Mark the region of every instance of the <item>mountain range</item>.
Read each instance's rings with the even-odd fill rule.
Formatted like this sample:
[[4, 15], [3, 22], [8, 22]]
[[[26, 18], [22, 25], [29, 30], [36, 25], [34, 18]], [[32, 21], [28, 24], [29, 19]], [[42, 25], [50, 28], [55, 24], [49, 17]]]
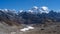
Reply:
[[56, 22], [60, 22], [60, 13], [58, 12], [53, 11], [55, 10], [49, 10], [47, 6], [46, 8], [45, 6], [38, 8], [40, 7], [35, 6], [34, 7], [30, 9], [25, 11], [26, 10], [21, 10], [17, 12], [16, 10], [4, 9], [0, 9], [0, 21], [5, 23], [11, 26], [12, 25], [17, 25], [17, 26], [21, 24], [43, 24], [47, 22], [50, 23], [51, 22], [55, 23]]

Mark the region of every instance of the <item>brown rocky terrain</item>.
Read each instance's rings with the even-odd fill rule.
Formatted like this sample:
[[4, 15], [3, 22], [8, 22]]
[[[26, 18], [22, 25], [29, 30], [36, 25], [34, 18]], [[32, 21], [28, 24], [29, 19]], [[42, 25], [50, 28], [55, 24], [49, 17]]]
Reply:
[[51, 25], [46, 25], [45, 27], [45, 24], [32, 24], [30, 25], [34, 27], [34, 29], [31, 29], [24, 32], [20, 31], [20, 29], [25, 27], [27, 26], [23, 24], [19, 26], [8, 26], [0, 23], [0, 34], [60, 34], [60, 23], [56, 23]]

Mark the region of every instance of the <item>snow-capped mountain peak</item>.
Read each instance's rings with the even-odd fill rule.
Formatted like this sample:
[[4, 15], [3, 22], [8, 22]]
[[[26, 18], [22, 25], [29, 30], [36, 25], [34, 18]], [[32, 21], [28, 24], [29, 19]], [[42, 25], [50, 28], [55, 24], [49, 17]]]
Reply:
[[19, 10], [20, 13], [24, 11], [23, 10]]
[[8, 9], [4, 9], [5, 12], [8, 12]]
[[48, 10], [48, 7], [44, 6], [43, 7], [42, 5], [41, 10], [46, 11]]
[[33, 13], [33, 10], [28, 10], [28, 12]]
[[0, 9], [1, 11], [5, 11], [2, 9]]
[[49, 11], [48, 7], [44, 6], [43, 6], [39, 9], [40, 13], [49, 13]]
[[33, 6], [34, 9], [38, 9], [38, 7], [37, 6]]

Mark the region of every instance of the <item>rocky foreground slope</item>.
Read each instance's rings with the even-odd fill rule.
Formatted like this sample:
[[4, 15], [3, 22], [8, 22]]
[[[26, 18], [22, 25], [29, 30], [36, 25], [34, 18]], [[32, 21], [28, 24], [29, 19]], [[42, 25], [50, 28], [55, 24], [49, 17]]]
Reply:
[[10, 26], [4, 25], [0, 23], [0, 34], [60, 34], [60, 23], [56, 23], [51, 25], [39, 24], [34, 24], [28, 25], [29, 26], [34, 27], [34, 29], [31, 29], [24, 31], [25, 30], [21, 31], [21, 29], [26, 28], [28, 28], [26, 27], [28, 26], [23, 24], [22, 23], [19, 27], [15, 26]]

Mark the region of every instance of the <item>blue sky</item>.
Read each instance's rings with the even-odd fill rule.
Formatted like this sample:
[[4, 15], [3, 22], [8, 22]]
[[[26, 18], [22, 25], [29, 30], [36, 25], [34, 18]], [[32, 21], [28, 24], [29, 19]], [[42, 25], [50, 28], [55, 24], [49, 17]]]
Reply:
[[11, 9], [22, 10], [20, 9], [26, 10], [32, 8], [34, 6], [39, 6], [37, 7], [45, 6], [49, 7], [49, 9], [59, 10], [60, 8], [60, 0], [0, 0], [0, 9], [5, 9], [3, 8]]

